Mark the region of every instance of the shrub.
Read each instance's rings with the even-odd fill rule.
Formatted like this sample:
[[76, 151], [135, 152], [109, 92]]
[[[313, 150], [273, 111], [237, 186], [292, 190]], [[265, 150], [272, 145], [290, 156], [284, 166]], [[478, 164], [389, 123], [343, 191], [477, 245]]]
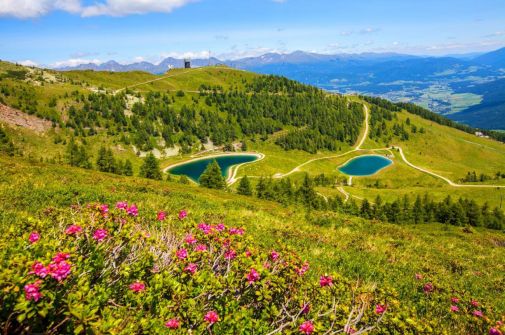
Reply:
[[256, 247], [240, 227], [228, 227], [221, 223], [194, 223], [184, 210], [176, 215], [148, 212], [140, 217], [138, 207], [120, 201], [113, 209], [106, 205], [95, 204], [63, 210], [47, 209], [45, 219], [38, 220], [28, 217], [2, 237], [0, 281], [1, 303], [0, 326], [8, 333], [69, 333], [158, 334], [170, 332], [178, 333], [215, 334], [257, 333], [310, 334], [342, 331], [357, 334], [374, 329], [398, 303], [378, 289], [353, 283], [336, 274], [322, 274], [317, 281], [308, 276], [309, 265], [290, 250], [282, 247], [266, 252]]

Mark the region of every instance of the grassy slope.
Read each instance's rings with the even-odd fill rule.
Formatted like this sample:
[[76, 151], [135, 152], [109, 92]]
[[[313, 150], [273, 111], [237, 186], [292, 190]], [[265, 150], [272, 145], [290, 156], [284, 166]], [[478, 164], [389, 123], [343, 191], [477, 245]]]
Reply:
[[[0, 215], [0, 221], [10, 215], [42, 215], [44, 209], [50, 207], [67, 207], [73, 203], [104, 202], [113, 202], [126, 199], [138, 203], [140, 208], [164, 209], [172, 213], [184, 208], [200, 219], [221, 217], [225, 222], [233, 222], [244, 226], [257, 242], [266, 248], [274, 247], [278, 240], [290, 245], [311, 262], [312, 276], [328, 271], [337, 271], [351, 278], [360, 279], [393, 288], [399, 293], [403, 309], [413, 306], [423, 296], [419, 291], [419, 283], [414, 280], [414, 273], [423, 273], [427, 279], [440, 286], [452, 286], [458, 290], [470, 292], [475, 298], [494, 307], [499, 314], [505, 312], [505, 300], [500, 298], [503, 294], [503, 281], [505, 250], [505, 234], [477, 228], [473, 233], [465, 233], [462, 228], [436, 224], [399, 226], [366, 221], [337, 214], [324, 214], [328, 221], [322, 227], [310, 222], [321, 218], [319, 213], [308, 218], [304, 212], [293, 208], [284, 208], [274, 203], [218, 191], [205, 190], [198, 187], [162, 182], [156, 182], [138, 178], [128, 178], [54, 165], [31, 163], [0, 156], [0, 212], [4, 212], [6, 216]], [[423, 317], [424, 310], [420, 309], [418, 316]]]

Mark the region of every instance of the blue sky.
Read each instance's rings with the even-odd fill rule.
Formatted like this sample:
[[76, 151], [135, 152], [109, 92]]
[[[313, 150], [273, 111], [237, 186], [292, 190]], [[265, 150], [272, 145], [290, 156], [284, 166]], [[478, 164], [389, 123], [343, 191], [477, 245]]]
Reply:
[[299, 50], [327, 53], [393, 52], [428, 55], [439, 55], [493, 50], [505, 46], [505, 1], [501, 0], [351, 0], [93, 0], [0, 0], [0, 59], [56, 66], [89, 62], [101, 62], [113, 59], [125, 63], [141, 60], [156, 62], [167, 56], [206, 56], [210, 49], [212, 55], [224, 59], [258, 55], [267, 52], [288, 52]]

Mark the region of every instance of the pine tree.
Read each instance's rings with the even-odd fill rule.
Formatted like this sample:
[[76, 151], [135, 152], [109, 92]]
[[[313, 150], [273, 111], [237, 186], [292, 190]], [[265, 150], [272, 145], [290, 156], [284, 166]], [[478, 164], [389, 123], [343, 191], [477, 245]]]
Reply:
[[151, 179], [160, 180], [162, 179], [162, 175], [160, 170], [158, 161], [155, 156], [151, 153], [149, 153], [144, 160], [142, 167], [141, 165], [140, 174], [138, 174], [142, 177]]
[[237, 189], [237, 193], [243, 195], [251, 196], [252, 194], [252, 190], [250, 182], [247, 176], [244, 176], [240, 181], [240, 182]]
[[96, 162], [96, 166], [99, 171], [104, 172], [117, 173], [121, 173], [117, 167], [117, 165], [112, 152], [110, 149], [106, 149], [105, 147], [101, 147], [98, 153], [98, 156]]
[[123, 171], [122, 174], [126, 176], [133, 176], [133, 167], [131, 161], [128, 159], [126, 159], [124, 163], [122, 171]]
[[222, 175], [222, 172], [220, 167], [216, 160], [214, 160], [209, 164], [208, 164], [205, 170], [200, 177], [199, 180], [200, 186], [213, 189], [224, 189], [226, 185], [225, 179]]

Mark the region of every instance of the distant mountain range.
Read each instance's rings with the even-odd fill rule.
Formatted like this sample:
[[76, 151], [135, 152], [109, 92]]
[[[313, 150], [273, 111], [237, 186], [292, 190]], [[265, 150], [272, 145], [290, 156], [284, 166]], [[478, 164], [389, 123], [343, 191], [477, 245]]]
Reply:
[[[256, 57], [250, 57], [234, 60], [220, 60], [216, 58], [191, 60], [192, 66], [197, 67], [209, 65], [223, 64], [232, 67], [267, 74], [277, 74], [328, 90], [344, 93], [355, 92], [383, 97], [395, 101], [407, 101], [417, 103], [456, 120], [478, 127], [494, 129], [505, 129], [505, 96], [502, 81], [505, 77], [505, 47], [492, 52], [440, 57], [417, 56], [393, 53], [372, 53], [328, 55], [298, 51], [287, 54], [269, 53]], [[131, 71], [144, 71], [157, 74], [166, 72], [171, 68], [179, 68], [184, 66], [184, 60], [170, 57], [157, 64], [146, 62], [140, 62], [129, 64], [121, 64], [112, 60], [98, 65], [92, 63], [71, 67], [62, 67], [57, 70]], [[498, 93], [493, 88], [495, 82]]]

